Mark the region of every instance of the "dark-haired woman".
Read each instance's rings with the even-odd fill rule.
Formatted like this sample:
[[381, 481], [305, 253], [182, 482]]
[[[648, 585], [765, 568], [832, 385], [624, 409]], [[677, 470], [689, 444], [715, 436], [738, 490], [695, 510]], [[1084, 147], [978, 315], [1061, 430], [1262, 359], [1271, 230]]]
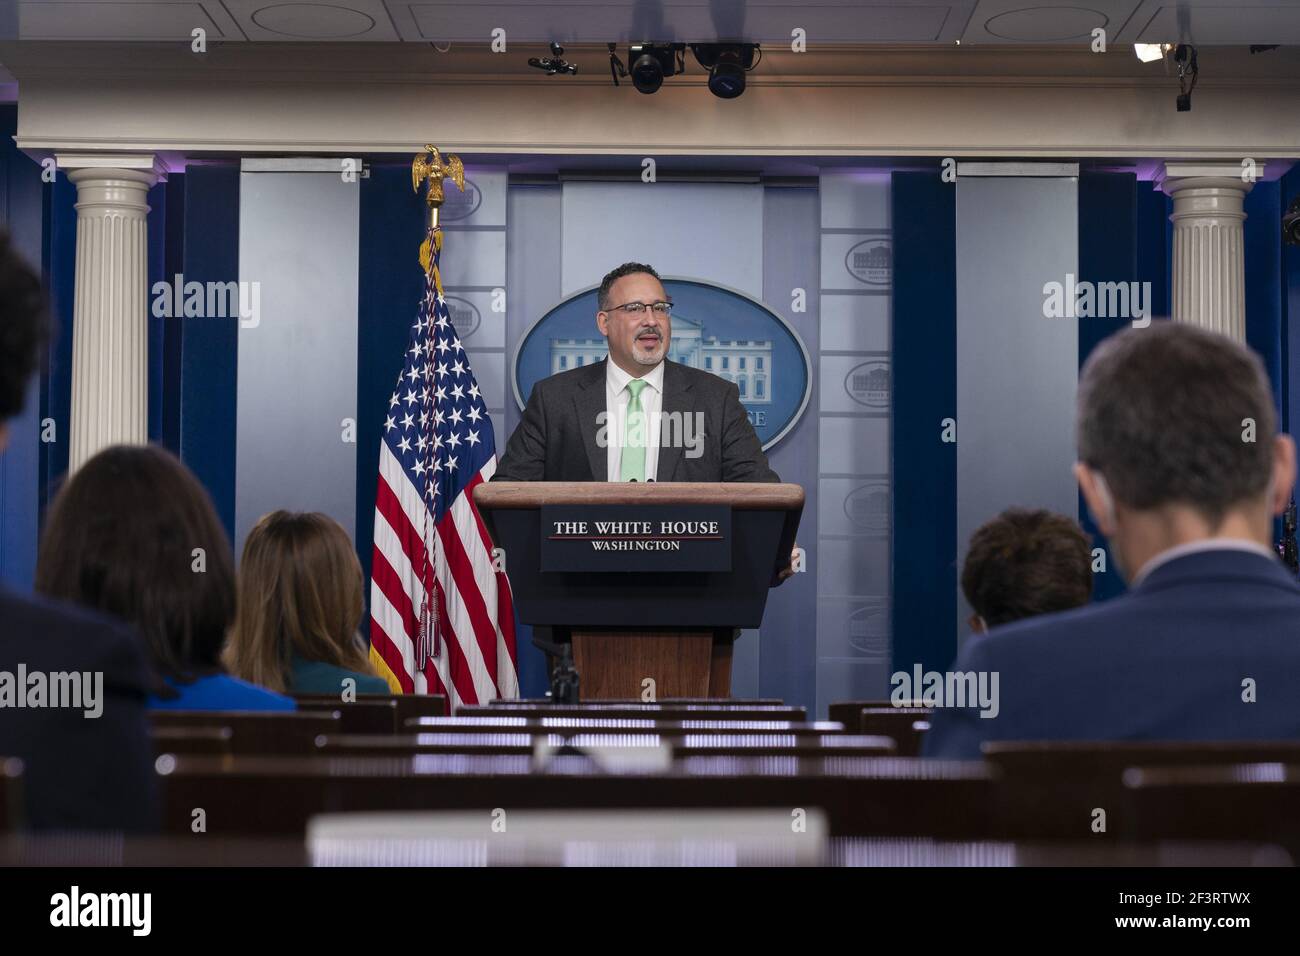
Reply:
[[47, 516], [36, 569], [36, 590], [49, 596], [96, 609], [132, 623], [143, 639], [157, 679], [150, 707], [190, 710], [293, 710], [293, 700], [225, 674], [219, 657], [235, 614], [235, 579], [230, 547], [208, 495], [196, 479], [174, 456], [159, 447], [118, 445], [103, 450], [84, 463], [63, 486]]

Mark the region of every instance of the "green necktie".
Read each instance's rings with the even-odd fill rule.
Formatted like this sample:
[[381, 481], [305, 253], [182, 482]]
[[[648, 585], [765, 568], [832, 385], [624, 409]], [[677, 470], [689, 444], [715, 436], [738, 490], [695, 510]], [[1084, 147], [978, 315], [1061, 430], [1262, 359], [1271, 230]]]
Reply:
[[643, 483], [646, 477], [645, 472], [646, 432], [644, 418], [639, 397], [640, 393], [647, 383], [643, 379], [633, 378], [627, 385], [630, 395], [627, 412], [625, 440], [621, 455], [619, 480], [625, 482], [634, 480]]

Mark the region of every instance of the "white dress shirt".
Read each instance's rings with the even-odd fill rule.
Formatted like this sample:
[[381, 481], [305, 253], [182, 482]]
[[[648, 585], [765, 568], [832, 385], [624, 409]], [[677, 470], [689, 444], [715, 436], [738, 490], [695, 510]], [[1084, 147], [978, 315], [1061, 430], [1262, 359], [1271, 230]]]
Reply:
[[[606, 358], [606, 390], [607, 480], [613, 482], [620, 481], [621, 452], [625, 441], [627, 421], [627, 407], [630, 400], [630, 392], [627, 386], [633, 377], [621, 368], [612, 359]], [[660, 416], [662, 405], [664, 362], [662, 361], [641, 378], [646, 384], [639, 396], [641, 409], [645, 416], [647, 443], [645, 451], [646, 480], [656, 480], [659, 454]]]
[[1219, 550], [1231, 550], [1257, 553], [1276, 561], [1279, 557], [1274, 551], [1254, 541], [1244, 539], [1223, 537], [1211, 537], [1190, 542], [1167, 549], [1153, 556], [1140, 568], [1129, 583], [1130, 588], [1136, 587], [1157, 568], [1178, 558], [1201, 552]]

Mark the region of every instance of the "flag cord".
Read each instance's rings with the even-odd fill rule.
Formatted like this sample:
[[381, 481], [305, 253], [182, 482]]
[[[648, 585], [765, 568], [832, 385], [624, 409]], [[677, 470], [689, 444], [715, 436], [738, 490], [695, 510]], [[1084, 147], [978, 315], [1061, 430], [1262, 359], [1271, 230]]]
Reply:
[[[436, 589], [436, 574], [430, 568], [436, 566], [436, 560], [430, 561], [439, 545], [436, 526], [431, 536], [429, 528], [431, 518], [430, 509], [426, 507], [423, 511], [422, 532], [425, 546], [422, 573], [425, 599], [421, 617], [421, 628], [425, 638], [423, 642], [424, 655], [419, 668], [424, 669], [430, 659], [436, 660], [440, 653], [439, 628]], [[430, 300], [434, 294], [441, 295], [441, 285], [438, 273], [442, 235], [440, 229], [431, 223], [428, 234], [428, 241], [430, 249], [430, 263], [426, 275], [426, 311], [430, 324], [434, 310]], [[426, 448], [426, 461], [431, 465], [435, 454], [433, 441]], [[430, 387], [429, 370], [432, 366], [432, 358], [426, 355], [426, 389]], [[437, 483], [437, 473], [431, 467], [426, 470], [426, 480]], [[433, 433], [437, 435], [437, 423], [435, 418]]]

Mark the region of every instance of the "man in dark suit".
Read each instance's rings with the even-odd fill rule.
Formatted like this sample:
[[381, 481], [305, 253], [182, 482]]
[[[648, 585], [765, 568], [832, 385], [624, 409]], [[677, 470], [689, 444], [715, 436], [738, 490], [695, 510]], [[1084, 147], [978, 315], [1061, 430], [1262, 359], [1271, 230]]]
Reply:
[[[149, 679], [142, 648], [128, 627], [89, 612], [0, 590], [0, 759], [18, 758], [23, 764], [17, 819], [35, 829], [144, 831], [156, 827], [157, 811], [152, 752], [145, 707]], [[0, 233], [0, 452], [8, 439], [6, 421], [21, 410], [27, 382], [35, 368], [45, 334], [44, 304], [39, 279], [11, 248], [8, 237]], [[35, 686], [45, 685], [44, 705], [33, 707]], [[64, 689], [54, 701], [55, 685]]]
[[1285, 509], [1297, 473], [1293, 439], [1278, 433], [1270, 385], [1259, 359], [1233, 340], [1192, 326], [1164, 322], [1115, 334], [1092, 353], [1081, 374], [1078, 395], [1076, 476], [1091, 515], [1110, 542], [1110, 558], [1131, 583], [1128, 593], [1109, 601], [999, 627], [968, 641], [952, 670], [959, 673], [998, 674], [999, 698], [993, 706], [937, 708], [924, 746], [927, 756], [976, 759], [985, 740], [1217, 740], [1300, 738], [1300, 587], [1270, 546], [1273, 518]]
[[648, 265], [628, 262], [609, 273], [600, 286], [596, 324], [608, 343], [608, 359], [556, 374], [535, 384], [522, 418], [506, 447], [492, 480], [535, 481], [777, 482], [732, 381], [665, 359], [671, 339], [671, 303], [655, 271]]

